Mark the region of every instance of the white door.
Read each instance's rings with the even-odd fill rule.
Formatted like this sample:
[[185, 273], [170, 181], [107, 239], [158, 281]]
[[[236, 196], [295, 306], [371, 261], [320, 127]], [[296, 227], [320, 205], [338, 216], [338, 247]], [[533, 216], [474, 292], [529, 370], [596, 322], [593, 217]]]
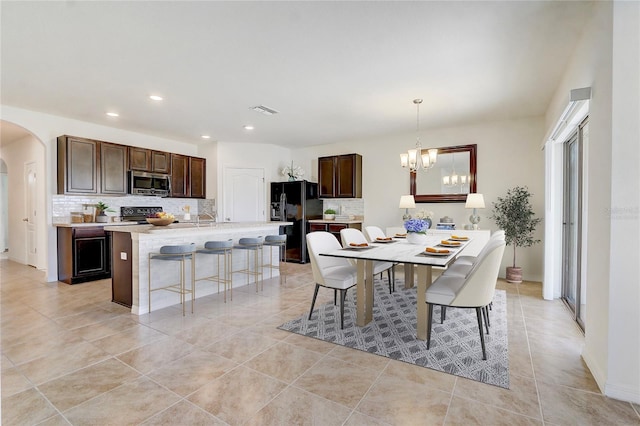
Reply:
[[36, 187], [37, 181], [36, 170], [36, 166], [35, 162], [25, 163], [25, 215], [23, 219], [26, 226], [26, 238], [27, 260], [27, 264], [33, 266], [37, 266], [37, 246], [36, 221], [37, 191]]
[[225, 168], [224, 176], [223, 201], [224, 199], [223, 213], [224, 222], [248, 222], [265, 221], [265, 208], [266, 204], [265, 193], [264, 169], [244, 168]]

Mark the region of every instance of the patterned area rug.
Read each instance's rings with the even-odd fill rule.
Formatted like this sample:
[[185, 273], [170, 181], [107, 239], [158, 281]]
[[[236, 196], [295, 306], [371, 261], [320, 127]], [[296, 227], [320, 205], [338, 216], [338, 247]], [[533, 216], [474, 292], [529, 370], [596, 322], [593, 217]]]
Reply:
[[[440, 307], [434, 307], [434, 320], [430, 349], [426, 349], [426, 341], [416, 340], [416, 289], [404, 289], [402, 284], [397, 283], [395, 293], [389, 294], [387, 284], [377, 279], [375, 287], [373, 319], [365, 328], [356, 326], [355, 288], [349, 289], [345, 305], [344, 329], [340, 330], [340, 314], [339, 305], [334, 306], [332, 302], [322, 306], [316, 305], [312, 320], [308, 320], [308, 313], [281, 325], [280, 329], [356, 349], [509, 389], [509, 377], [506, 305], [506, 295], [504, 290], [497, 290], [490, 315], [490, 334], [485, 336], [487, 360], [483, 361], [475, 309], [447, 309], [445, 323], [440, 325]], [[325, 292], [331, 290], [320, 288]]]

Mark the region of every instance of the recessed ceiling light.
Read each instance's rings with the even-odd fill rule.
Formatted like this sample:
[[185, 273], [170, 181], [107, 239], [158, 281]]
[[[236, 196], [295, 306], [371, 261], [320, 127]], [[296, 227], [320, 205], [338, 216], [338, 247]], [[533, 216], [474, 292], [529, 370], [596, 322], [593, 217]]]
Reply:
[[163, 97], [156, 95], [151, 95], [148, 97], [152, 100], [157, 101], [162, 101], [163, 99]]
[[210, 135], [201, 135], [201, 138], [206, 139], [210, 139]]
[[118, 117], [119, 115], [118, 113], [114, 112], [108, 112], [105, 114], [111, 117]]
[[254, 128], [254, 126], [250, 125], [245, 125], [244, 128], [246, 130], [253, 130]]

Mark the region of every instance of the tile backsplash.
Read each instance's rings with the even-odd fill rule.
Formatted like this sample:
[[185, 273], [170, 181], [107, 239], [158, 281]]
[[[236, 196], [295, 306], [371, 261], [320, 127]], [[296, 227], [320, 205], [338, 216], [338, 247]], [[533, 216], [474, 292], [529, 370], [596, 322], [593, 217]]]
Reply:
[[354, 198], [350, 199], [323, 199], [323, 212], [327, 209], [331, 209], [336, 210], [337, 214], [352, 215], [360, 217], [364, 217], [364, 199], [360, 198]]
[[165, 211], [173, 214], [177, 217], [184, 215], [184, 207], [189, 205], [191, 215], [202, 214], [215, 215], [216, 205], [216, 199], [165, 198], [142, 196], [137, 196], [115, 197], [54, 195], [52, 200], [53, 204], [52, 212], [53, 218], [53, 223], [69, 223], [71, 212], [83, 212], [83, 204], [95, 204], [100, 201], [108, 205], [114, 212], [105, 212], [109, 216], [120, 216], [120, 207], [129, 206], [138, 206], [145, 207], [160, 206]]

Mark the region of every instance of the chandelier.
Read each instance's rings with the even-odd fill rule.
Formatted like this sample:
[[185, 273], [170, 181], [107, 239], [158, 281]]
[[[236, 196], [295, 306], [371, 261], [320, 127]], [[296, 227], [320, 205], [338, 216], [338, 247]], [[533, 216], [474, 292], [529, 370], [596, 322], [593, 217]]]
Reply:
[[438, 151], [437, 149], [430, 149], [423, 153], [419, 135], [420, 129], [420, 120], [419, 107], [423, 100], [421, 99], [414, 99], [413, 102], [416, 106], [417, 112], [416, 144], [414, 149], [410, 149], [405, 153], [400, 153], [401, 165], [404, 169], [408, 167], [411, 172], [415, 172], [421, 169], [426, 170], [430, 169], [436, 164]]
[[455, 161], [455, 153], [452, 153], [452, 167], [450, 175], [446, 175], [442, 177], [443, 185], [448, 186], [455, 186], [460, 185], [461, 187], [467, 184], [470, 178], [465, 174], [460, 175], [456, 172]]

